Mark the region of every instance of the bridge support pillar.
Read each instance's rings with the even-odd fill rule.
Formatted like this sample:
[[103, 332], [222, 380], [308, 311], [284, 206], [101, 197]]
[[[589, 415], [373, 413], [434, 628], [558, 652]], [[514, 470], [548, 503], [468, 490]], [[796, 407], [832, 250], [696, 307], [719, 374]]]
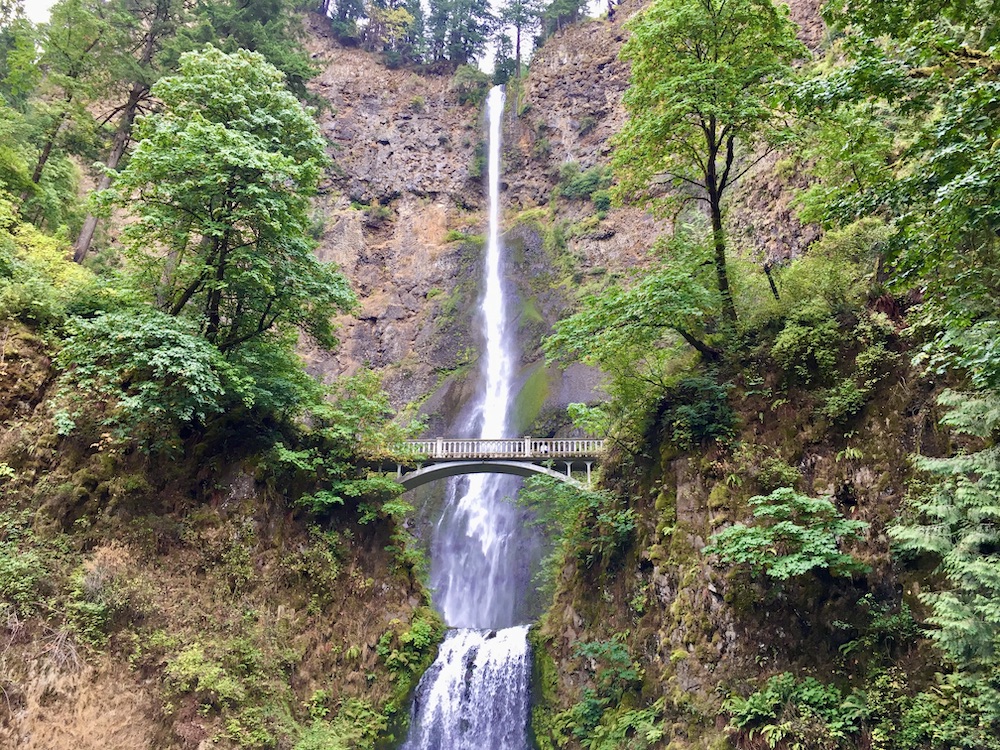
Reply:
[[587, 479], [587, 485], [589, 489], [592, 484], [592, 474], [591, 469], [593, 461], [586, 461]]
[[567, 461], [565, 462], [566, 466], [566, 476], [571, 479], [571, 471], [572, 463], [571, 461]]
[[402, 469], [402, 465], [397, 463], [397, 469], [396, 473], [397, 479], [401, 478], [403, 474]]

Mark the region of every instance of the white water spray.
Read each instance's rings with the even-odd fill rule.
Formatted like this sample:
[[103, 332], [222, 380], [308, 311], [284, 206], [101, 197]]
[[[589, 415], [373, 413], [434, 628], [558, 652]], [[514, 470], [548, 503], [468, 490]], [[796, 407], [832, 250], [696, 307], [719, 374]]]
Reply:
[[[529, 583], [520, 513], [505, 499], [514, 493], [508, 477], [477, 474], [468, 479], [465, 493], [450, 484], [444, 512], [434, 531], [431, 580], [435, 602], [453, 631], [442, 645], [437, 659], [421, 680], [416, 693], [410, 733], [402, 750], [527, 750], [530, 658], [526, 625], [518, 626], [519, 608]], [[488, 97], [489, 141], [488, 175], [489, 221], [482, 314], [485, 341], [484, 374], [485, 387], [473, 418], [483, 439], [507, 437], [515, 354], [509, 336], [502, 278], [502, 248], [500, 240], [500, 182], [501, 126], [504, 98], [502, 87], [494, 87]]]

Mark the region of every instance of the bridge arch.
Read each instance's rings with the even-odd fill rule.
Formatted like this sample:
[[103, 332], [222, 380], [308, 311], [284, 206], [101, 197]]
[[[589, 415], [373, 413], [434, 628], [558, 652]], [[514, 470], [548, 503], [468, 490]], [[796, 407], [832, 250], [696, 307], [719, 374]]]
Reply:
[[488, 461], [458, 461], [433, 464], [402, 475], [398, 480], [407, 491], [436, 480], [461, 475], [480, 473], [494, 473], [515, 475], [525, 477], [539, 474], [551, 477], [580, 489], [585, 489], [584, 485], [571, 477], [546, 467], [526, 462], [492, 460]]

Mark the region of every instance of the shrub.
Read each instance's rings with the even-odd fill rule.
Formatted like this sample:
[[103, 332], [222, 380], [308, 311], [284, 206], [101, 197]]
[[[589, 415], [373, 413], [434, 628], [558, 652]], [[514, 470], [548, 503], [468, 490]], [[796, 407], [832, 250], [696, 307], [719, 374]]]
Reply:
[[558, 191], [561, 196], [570, 199], [590, 199], [595, 192], [609, 188], [611, 184], [611, 172], [610, 168], [598, 165], [583, 172], [577, 162], [569, 162], [561, 165]]
[[535, 524], [553, 541], [552, 550], [542, 561], [537, 581], [540, 590], [550, 591], [566, 554], [571, 555], [588, 567], [598, 562], [605, 566], [611, 565], [620, 558], [628, 547], [636, 528], [637, 516], [632, 508], [624, 507], [624, 499], [606, 491], [582, 490], [548, 476], [538, 476], [527, 479], [517, 497], [517, 503], [533, 511]]
[[191, 422], [200, 421], [223, 410], [227, 382], [232, 382], [234, 370], [218, 350], [199, 335], [194, 326], [186, 321], [149, 308], [134, 311], [102, 314], [91, 320], [74, 319], [69, 325], [69, 336], [56, 361], [64, 371], [60, 396], [79, 407], [101, 401], [106, 413], [105, 424], [117, 427], [122, 433], [147, 442], [162, 434], [165, 424], [175, 428]]
[[600, 218], [602, 218], [610, 210], [612, 201], [610, 191], [605, 189], [600, 189], [595, 191], [591, 194], [591, 198]]
[[[61, 324], [67, 314], [67, 307], [86, 295], [90, 287], [94, 285], [94, 277], [90, 272], [70, 260], [68, 248], [54, 238], [44, 235], [29, 224], [12, 226], [12, 233], [0, 230], [0, 317], [10, 317], [32, 325], [49, 326]], [[0, 225], [14, 221], [10, 208], [0, 197]]]
[[790, 381], [808, 385], [828, 380], [835, 371], [838, 353], [841, 342], [840, 326], [822, 303], [812, 302], [803, 306], [791, 315], [776, 338], [771, 350], [771, 355]]
[[219, 662], [207, 656], [203, 647], [196, 642], [179, 653], [166, 665], [165, 673], [168, 686], [176, 694], [192, 693], [200, 704], [220, 708], [242, 703], [246, 698], [246, 691], [240, 680], [234, 676]]
[[868, 523], [845, 519], [829, 499], [804, 496], [789, 488], [780, 488], [765, 496], [755, 496], [748, 501], [754, 508], [755, 524], [748, 526], [739, 523], [713, 535], [702, 553], [718, 555], [725, 564], [748, 566], [752, 574], [783, 580], [818, 569], [829, 570], [833, 575], [848, 576], [854, 573], [867, 571], [867, 567], [850, 555], [839, 551], [838, 544], [843, 539], [858, 539]]
[[716, 440], [726, 440], [735, 433], [736, 417], [728, 402], [729, 385], [721, 385], [709, 377], [701, 376], [689, 376], [682, 378], [666, 390], [657, 409], [656, 426], [659, 432], [680, 449], [685, 450]]
[[724, 702], [724, 709], [731, 714], [729, 726], [732, 731], [745, 733], [747, 744], [738, 742], [736, 746], [758, 746], [754, 740], [759, 736], [768, 747], [803, 747], [832, 748], [844, 746], [861, 730], [866, 711], [863, 697], [853, 694], [845, 696], [835, 686], [823, 684], [810, 676], [798, 681], [788, 672], [770, 678], [763, 688], [747, 697], [732, 696]]
[[458, 96], [459, 104], [463, 106], [469, 105], [480, 107], [484, 102], [491, 84], [491, 78], [477, 67], [469, 65], [460, 65], [451, 79], [450, 87]]
[[49, 583], [50, 575], [43, 557], [34, 545], [34, 534], [30, 527], [30, 518], [26, 515], [17, 515], [10, 512], [0, 513], [0, 600], [13, 605], [16, 611], [22, 615], [32, 613], [44, 596]]

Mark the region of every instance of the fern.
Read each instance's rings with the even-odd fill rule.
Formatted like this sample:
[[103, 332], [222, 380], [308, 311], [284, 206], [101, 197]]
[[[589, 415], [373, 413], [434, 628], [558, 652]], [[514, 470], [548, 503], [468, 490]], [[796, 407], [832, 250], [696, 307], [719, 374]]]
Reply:
[[947, 589], [922, 593], [921, 598], [933, 611], [927, 622], [934, 627], [929, 634], [956, 669], [956, 685], [976, 703], [986, 725], [1000, 730], [1000, 446], [990, 444], [989, 439], [1000, 426], [1000, 395], [986, 391], [971, 395], [948, 391], [939, 400], [950, 410], [943, 421], [959, 433], [987, 439], [982, 449], [946, 458], [916, 458], [914, 463], [930, 477], [930, 489], [910, 499], [911, 520], [889, 529], [900, 549], [939, 556], [939, 570], [947, 579]]

